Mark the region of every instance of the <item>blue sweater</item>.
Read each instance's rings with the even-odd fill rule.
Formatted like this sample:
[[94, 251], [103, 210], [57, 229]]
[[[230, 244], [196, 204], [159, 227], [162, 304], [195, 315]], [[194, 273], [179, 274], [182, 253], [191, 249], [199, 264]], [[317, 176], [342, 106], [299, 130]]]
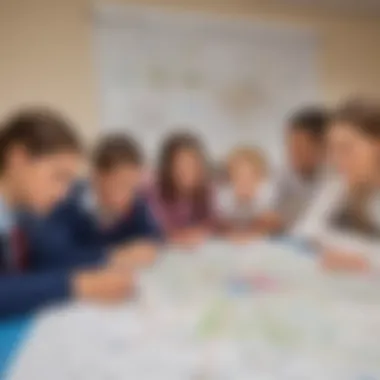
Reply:
[[26, 272], [24, 273], [6, 273], [3, 271], [0, 275], [0, 318], [11, 317], [15, 315], [27, 313], [47, 305], [68, 299], [71, 293], [70, 284], [70, 273], [63, 271], [45, 271], [41, 273]]
[[43, 220], [30, 219], [26, 224], [26, 229], [31, 248], [30, 254], [32, 259], [33, 265], [36, 270], [44, 270], [48, 268], [58, 269], [96, 265], [104, 261], [110, 248], [139, 239], [150, 240], [158, 240], [160, 236], [159, 229], [144, 199], [136, 198], [133, 204], [120, 218], [107, 228], [103, 228], [98, 222], [94, 205], [89, 206], [87, 200], [88, 187], [79, 185], [64, 203], [59, 206], [49, 217]]
[[[18, 259], [21, 252], [17, 252], [11, 238], [12, 231], [17, 225], [17, 219], [14, 214], [7, 206], [3, 199], [0, 196], [0, 318], [9, 317], [14, 315], [28, 312], [52, 302], [62, 301], [66, 299], [70, 296], [70, 273], [59, 270], [49, 270], [39, 273], [34, 273], [27, 267], [21, 266]], [[22, 249], [23, 257], [27, 252]]]
[[[8, 268], [6, 257], [13, 253], [9, 251], [8, 236], [2, 232], [0, 222], [0, 318], [31, 312], [50, 304], [71, 299], [70, 278], [77, 269], [95, 266], [105, 260], [108, 250], [118, 244], [138, 239], [159, 239], [159, 231], [144, 200], [137, 198], [130, 210], [111, 227], [107, 229], [102, 229], [97, 222], [93, 212], [84, 207], [83, 200], [84, 187], [77, 188], [72, 194], [47, 217], [43, 219], [30, 215], [24, 215], [21, 224], [26, 235], [27, 251], [27, 267], [22, 271]], [[0, 220], [2, 215], [0, 206]]]

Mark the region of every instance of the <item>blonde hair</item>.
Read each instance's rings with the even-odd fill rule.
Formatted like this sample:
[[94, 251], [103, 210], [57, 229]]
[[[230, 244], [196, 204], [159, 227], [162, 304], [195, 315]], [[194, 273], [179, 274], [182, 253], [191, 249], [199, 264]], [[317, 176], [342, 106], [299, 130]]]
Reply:
[[259, 171], [262, 176], [266, 176], [268, 173], [268, 166], [267, 161], [264, 154], [260, 149], [256, 147], [244, 146], [237, 146], [230, 152], [227, 158], [226, 163], [226, 168], [228, 172], [230, 171], [232, 166], [236, 164], [237, 162], [242, 161], [248, 162], [254, 169]]

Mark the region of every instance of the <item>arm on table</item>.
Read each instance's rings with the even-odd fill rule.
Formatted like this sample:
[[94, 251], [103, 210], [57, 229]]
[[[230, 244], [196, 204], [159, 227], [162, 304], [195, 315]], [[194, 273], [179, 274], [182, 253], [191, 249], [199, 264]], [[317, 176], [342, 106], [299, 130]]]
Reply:
[[157, 250], [162, 241], [162, 232], [157, 222], [147, 204], [142, 201], [138, 203], [133, 216], [133, 220], [125, 223], [126, 227], [129, 223], [133, 223], [134, 227], [134, 234], [132, 242], [129, 237], [130, 232], [126, 233], [126, 241], [119, 249], [115, 251], [111, 258], [111, 262], [114, 266], [132, 268], [146, 266], [154, 262]]
[[294, 237], [314, 243], [318, 244], [324, 241], [326, 236], [330, 234], [330, 221], [331, 217], [339, 206], [342, 198], [344, 189], [339, 182], [332, 181], [324, 186], [317, 195], [311, 205], [306, 209], [304, 214], [296, 224], [293, 230], [291, 233]]
[[193, 248], [203, 243], [211, 233], [211, 229], [208, 224], [195, 226], [175, 229], [170, 229], [168, 232], [168, 239], [172, 244], [186, 247]]
[[326, 235], [325, 241], [321, 244], [322, 258], [322, 264], [325, 269], [332, 270], [355, 272], [361, 272], [371, 270], [380, 271], [380, 241], [373, 241], [354, 234], [341, 233], [332, 231], [329, 235]]
[[37, 311], [42, 308], [53, 304], [72, 299], [82, 299], [95, 302], [110, 303], [121, 301], [133, 291], [133, 276], [124, 273], [105, 268], [103, 269], [94, 269], [81, 271], [73, 273], [56, 271], [28, 274], [6, 275], [0, 278], [0, 318], [3, 318]]
[[73, 239], [72, 234], [68, 226], [53, 222], [48, 225], [46, 221], [46, 229], [42, 224], [33, 228], [28, 231], [28, 242], [31, 248], [31, 264], [33, 268], [34, 264], [38, 269], [44, 269], [45, 267], [54, 268], [75, 268], [98, 264], [106, 259], [106, 250], [101, 246], [80, 244]]
[[7, 275], [0, 277], [0, 317], [6, 317], [18, 314], [32, 312], [41, 307], [56, 302], [63, 301], [70, 296], [70, 279], [67, 273], [54, 271], [45, 273], [29, 274]]

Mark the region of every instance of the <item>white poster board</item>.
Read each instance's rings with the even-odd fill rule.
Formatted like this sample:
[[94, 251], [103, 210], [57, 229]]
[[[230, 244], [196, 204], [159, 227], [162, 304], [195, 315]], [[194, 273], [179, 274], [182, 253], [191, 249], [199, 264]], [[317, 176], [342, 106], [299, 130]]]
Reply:
[[312, 31], [293, 27], [258, 23], [247, 20], [235, 20], [223, 17], [122, 5], [106, 5], [95, 8], [96, 49], [100, 81], [102, 125], [105, 131], [122, 128], [129, 132], [142, 142], [150, 157], [155, 157], [160, 141], [172, 129], [190, 129], [202, 136], [214, 157], [222, 157], [233, 144], [242, 142], [260, 146], [268, 150], [272, 158], [279, 158], [281, 154], [283, 122], [289, 111], [318, 99], [316, 65], [317, 38]]

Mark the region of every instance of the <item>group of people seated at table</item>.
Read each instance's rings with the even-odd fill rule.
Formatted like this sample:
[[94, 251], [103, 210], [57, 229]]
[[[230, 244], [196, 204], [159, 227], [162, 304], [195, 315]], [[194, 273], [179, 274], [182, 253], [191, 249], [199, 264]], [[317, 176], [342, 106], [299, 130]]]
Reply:
[[21, 110], [4, 121], [0, 131], [0, 318], [35, 312], [46, 306], [69, 300], [82, 300], [111, 303], [125, 300], [134, 290], [134, 278], [139, 269], [153, 264], [163, 245], [176, 245], [190, 250], [187, 254], [197, 254], [197, 247], [210, 238], [225, 239], [237, 244], [285, 234], [310, 244], [325, 270], [340, 270], [360, 273], [380, 269], [380, 103], [367, 99], [353, 99], [332, 110], [316, 107], [300, 109], [287, 120], [284, 141], [286, 156], [283, 167], [274, 170], [268, 161], [267, 154], [254, 146], [235, 146], [223, 162], [212, 162], [201, 140], [187, 131], [180, 131], [167, 137], [160, 149], [156, 167], [148, 167], [139, 144], [126, 134], [111, 134], [101, 137], [90, 154], [86, 154], [73, 126], [62, 116], [50, 110], [34, 109]]

